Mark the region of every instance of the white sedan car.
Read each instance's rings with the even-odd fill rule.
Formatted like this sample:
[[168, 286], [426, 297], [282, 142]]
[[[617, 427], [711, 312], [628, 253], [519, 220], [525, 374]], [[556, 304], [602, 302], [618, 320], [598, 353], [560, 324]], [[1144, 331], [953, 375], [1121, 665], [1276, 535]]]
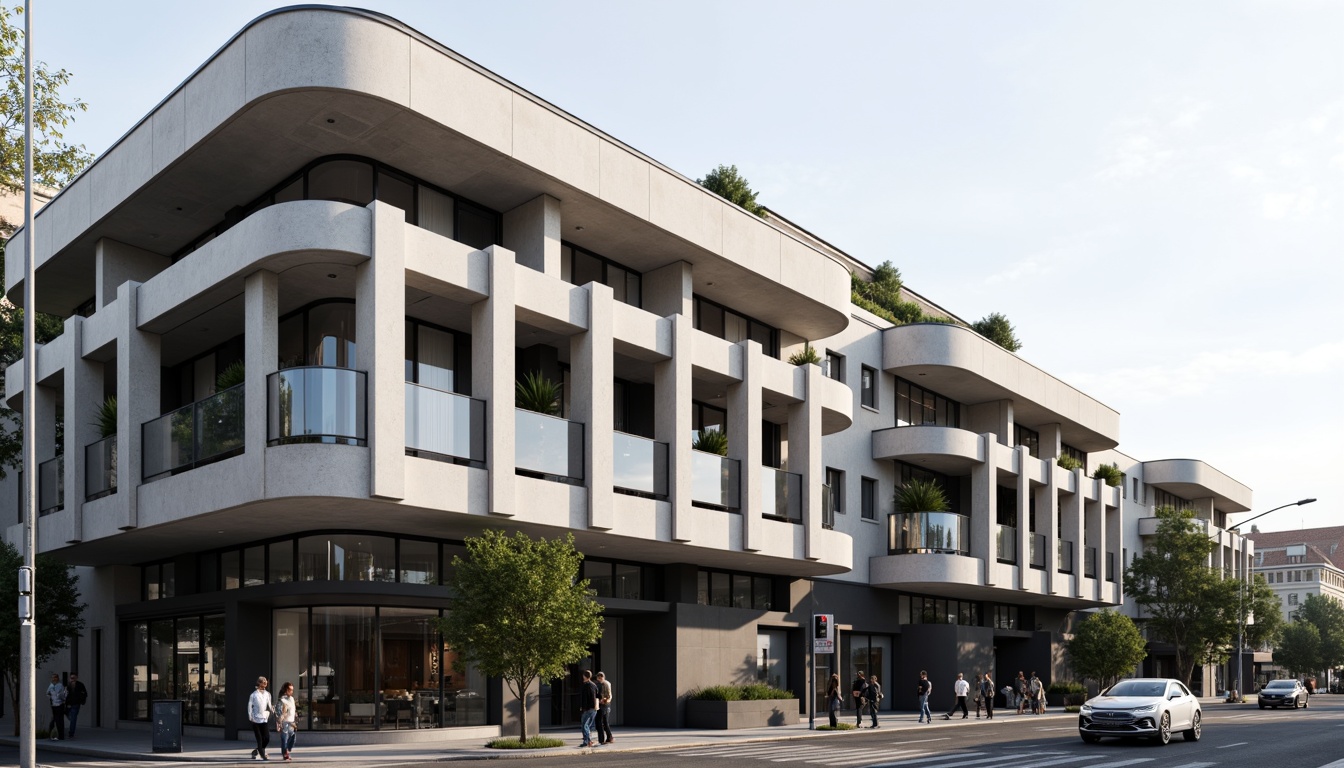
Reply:
[[1142, 678], [1124, 680], [1082, 705], [1079, 720], [1079, 733], [1084, 742], [1096, 743], [1103, 737], [1148, 738], [1160, 746], [1169, 743], [1174, 732], [1181, 732], [1186, 741], [1199, 741], [1201, 734], [1202, 711], [1199, 700], [1179, 681], [1173, 679]]

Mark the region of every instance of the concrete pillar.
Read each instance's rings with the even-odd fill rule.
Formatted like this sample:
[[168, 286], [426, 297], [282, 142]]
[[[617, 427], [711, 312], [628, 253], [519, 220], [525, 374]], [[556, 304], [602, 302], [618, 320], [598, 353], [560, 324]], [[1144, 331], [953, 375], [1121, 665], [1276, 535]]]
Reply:
[[688, 262], [679, 261], [643, 274], [641, 286], [642, 294], [642, 308], [656, 315], [663, 316], [678, 314], [693, 318], [693, 268]]
[[503, 245], [515, 253], [517, 263], [556, 278], [561, 279], [561, 224], [560, 201], [552, 196], [543, 194], [505, 213], [503, 217]]
[[117, 472], [118, 528], [131, 529], [138, 526], [138, 487], [142, 480], [142, 425], [160, 415], [161, 398], [160, 391], [160, 337], [156, 334], [141, 331], [138, 327], [138, 282], [123, 282], [117, 289], [117, 304], [121, 326], [117, 339], [117, 367], [118, 426], [117, 437], [118, 463]]
[[[1094, 547], [1096, 554], [1094, 581], [1088, 593], [1082, 596], [1092, 599], [1102, 599], [1101, 587], [1104, 583], [1104, 565], [1107, 536], [1104, 520], [1106, 506], [1104, 501], [1110, 494], [1111, 489], [1102, 481], [1092, 481], [1098, 484], [1096, 500], [1085, 500], [1084, 505], [1083, 538], [1083, 554], [1085, 559], [1088, 545]], [[1084, 591], [1081, 587], [1082, 583], [1080, 579], [1080, 594]], [[1080, 573], [1085, 573], [1085, 567]]]
[[64, 385], [65, 497], [66, 508], [72, 512], [71, 544], [83, 540], [83, 521], [82, 508], [85, 498], [87, 468], [85, 458], [85, 446], [102, 438], [94, 423], [102, 400], [103, 364], [86, 360], [82, 357], [84, 317], [72, 316], [66, 320], [63, 334], [69, 338], [71, 352], [63, 371]]
[[486, 401], [486, 461], [489, 472], [489, 513], [511, 517], [514, 513], [515, 463], [515, 357], [516, 353], [515, 288], [515, 261], [512, 252], [500, 246], [487, 247], [490, 296], [472, 306], [472, 396]]
[[1005, 399], [976, 404], [968, 407], [968, 429], [979, 434], [994, 433], [999, 444], [1012, 446], [1013, 433], [1013, 402]]
[[[1026, 469], [1026, 463], [1030, 458], [1023, 456], [1019, 466], [1023, 468], [1019, 475], [1015, 498], [1018, 512], [1017, 543], [1017, 583], [1013, 586], [1020, 590], [1026, 589], [1025, 575], [1030, 566], [1030, 552], [1031, 500], [1033, 491]], [[1025, 448], [1018, 447], [1019, 455], [1025, 453]]]
[[116, 298], [118, 286], [129, 280], [144, 283], [173, 264], [171, 258], [107, 238], [100, 238], [95, 245], [95, 304], [98, 309], [105, 307]]
[[[1120, 508], [1105, 509], [1106, 521], [1105, 547], [1114, 552], [1115, 572], [1115, 584], [1107, 583], [1107, 599], [1112, 602], [1119, 603], [1123, 582], [1123, 575], [1125, 564], [1123, 560], [1123, 542], [1122, 533], [1125, 529], [1125, 524], [1123, 512], [1124, 506], [1123, 501]], [[1105, 579], [1105, 566], [1103, 562], [1101, 578]]]
[[372, 213], [372, 257], [356, 267], [356, 310], [357, 368], [367, 374], [366, 429], [370, 465], [369, 492], [373, 498], [402, 499], [405, 493], [405, 214], [402, 210], [375, 200], [368, 206]]
[[765, 470], [762, 465], [762, 404], [761, 387], [763, 362], [760, 343], [750, 340], [737, 342], [737, 353], [741, 356], [742, 381], [727, 386], [728, 415], [728, 457], [739, 461], [740, 493], [740, 506], [742, 518], [742, 538], [744, 551], [759, 551], [762, 526], [762, 485]]
[[1076, 493], [1062, 497], [1062, 518], [1063, 528], [1058, 534], [1060, 539], [1073, 542], [1065, 547], [1072, 550], [1074, 597], [1082, 597], [1081, 588], [1083, 568], [1082, 555], [1083, 519], [1086, 486], [1093, 481], [1086, 477], [1082, 469], [1074, 470]]
[[997, 520], [997, 479], [998, 469], [995, 448], [999, 438], [994, 432], [980, 434], [984, 461], [973, 466], [971, 474], [970, 544], [970, 556], [979, 560], [981, 565], [983, 583], [988, 586], [994, 584], [992, 576], [994, 556], [993, 545], [993, 530]]
[[588, 331], [571, 336], [570, 352], [572, 393], [570, 398], [571, 420], [584, 424], [585, 481], [588, 487], [588, 527], [606, 531], [614, 526], [613, 471], [614, 452], [613, 435], [614, 425], [613, 290], [605, 284], [591, 282], [586, 285], [588, 300]]
[[265, 496], [265, 458], [268, 436], [268, 377], [278, 370], [278, 277], [274, 272], [260, 270], [246, 276], [244, 292], [244, 359], [246, 374], [244, 386], [245, 416], [244, 433], [244, 462], [248, 468], [247, 477], [257, 483], [258, 499]]
[[1047, 466], [1047, 484], [1036, 491], [1036, 534], [1043, 535], [1045, 544], [1044, 561], [1045, 561], [1047, 594], [1058, 594], [1060, 581], [1058, 566], [1057, 541], [1059, 537], [1056, 512], [1062, 478], [1066, 471], [1051, 461]]
[[693, 537], [692, 482], [693, 461], [692, 448], [692, 319], [686, 315], [672, 313], [659, 322], [670, 335], [672, 358], [654, 364], [655, 408], [655, 439], [668, 444], [668, 492], [672, 518], [671, 539], [680, 542], [691, 541]]
[[802, 476], [802, 520], [804, 528], [804, 558], [820, 559], [819, 547], [815, 545], [823, 526], [823, 488], [825, 476], [824, 470], [820, 399], [810, 396], [819, 390], [823, 376], [821, 368], [815, 365], [803, 365], [795, 368], [795, 375], [804, 377], [805, 401], [789, 405], [788, 442], [789, 449], [788, 470]]
[[1052, 461], [1058, 458], [1062, 453], [1062, 432], [1060, 423], [1044, 424], [1038, 429], [1039, 441], [1039, 459]]

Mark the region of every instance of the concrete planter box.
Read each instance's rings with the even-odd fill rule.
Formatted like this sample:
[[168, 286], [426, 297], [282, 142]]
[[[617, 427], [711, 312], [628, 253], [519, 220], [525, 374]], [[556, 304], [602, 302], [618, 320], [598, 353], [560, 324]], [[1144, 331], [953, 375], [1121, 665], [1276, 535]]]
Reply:
[[777, 699], [776, 700], [720, 701], [687, 700], [686, 705], [686, 727], [705, 729], [735, 729], [796, 724], [799, 718], [799, 699]]
[[1047, 705], [1056, 707], [1069, 706], [1079, 706], [1087, 700], [1088, 696], [1086, 693], [1065, 694], [1053, 693], [1046, 693], [1046, 699]]

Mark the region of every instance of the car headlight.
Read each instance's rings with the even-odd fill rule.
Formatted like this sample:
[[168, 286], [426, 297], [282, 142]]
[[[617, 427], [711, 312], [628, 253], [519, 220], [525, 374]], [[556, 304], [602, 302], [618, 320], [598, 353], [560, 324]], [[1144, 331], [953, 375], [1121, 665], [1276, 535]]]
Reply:
[[1086, 716], [1090, 716], [1092, 713], [1092, 706], [1088, 704], [1083, 704], [1080, 709], [1080, 714]]
[[1155, 711], [1157, 707], [1156, 703], [1148, 705], [1136, 707], [1132, 709], [1132, 713], [1137, 714], [1147, 713]]

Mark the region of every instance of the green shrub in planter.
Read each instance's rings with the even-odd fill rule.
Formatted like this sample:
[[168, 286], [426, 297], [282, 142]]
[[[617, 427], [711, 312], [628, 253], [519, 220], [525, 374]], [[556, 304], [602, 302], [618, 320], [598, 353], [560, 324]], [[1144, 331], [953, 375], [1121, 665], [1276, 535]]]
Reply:
[[1065, 454], [1057, 457], [1056, 462], [1061, 468], [1071, 472], [1077, 469], [1083, 468], [1083, 462], [1072, 456]]
[[797, 698], [791, 691], [779, 689], [764, 684], [754, 683], [755, 684], [709, 686], [695, 690], [690, 695], [690, 699], [705, 701], [738, 701], [792, 699]]
[[893, 499], [901, 512], [945, 512], [949, 510], [950, 505], [942, 488], [934, 480], [920, 479], [913, 479], [898, 487]]
[[547, 737], [535, 736], [524, 741], [511, 737], [494, 739], [486, 743], [486, 748], [497, 749], [539, 749], [559, 747], [565, 746], [565, 742], [560, 739]]
[[838, 722], [835, 727], [831, 727], [829, 724], [816, 726], [816, 730], [831, 730], [842, 731], [855, 729], [856, 727], [853, 723], [843, 722]]
[[1103, 480], [1108, 486], [1113, 487], [1121, 485], [1124, 479], [1124, 473], [1119, 470], [1118, 465], [1114, 464], [1103, 464], [1097, 467], [1092, 476], [1095, 479]]
[[692, 447], [695, 450], [722, 456], [726, 456], [728, 448], [728, 443], [725, 432], [718, 430], [701, 430], [695, 440]]
[[1047, 689], [1047, 693], [1058, 694], [1085, 694], [1087, 690], [1085, 685], [1071, 681], [1059, 681], [1051, 684]]
[[810, 343], [806, 342], [803, 351], [795, 352], [789, 359], [788, 363], [798, 366], [809, 364], [820, 364], [821, 359], [815, 349], [810, 346]]

